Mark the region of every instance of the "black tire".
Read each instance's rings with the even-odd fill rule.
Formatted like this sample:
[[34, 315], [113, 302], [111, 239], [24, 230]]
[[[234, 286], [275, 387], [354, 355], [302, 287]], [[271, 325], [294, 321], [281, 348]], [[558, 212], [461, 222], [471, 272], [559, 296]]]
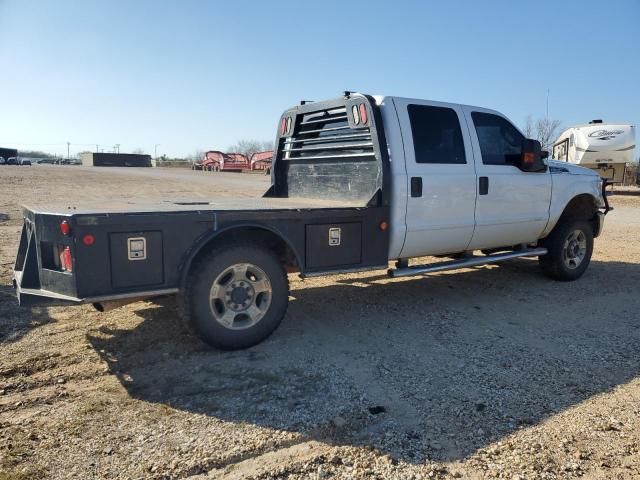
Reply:
[[[593, 249], [593, 229], [588, 221], [568, 218], [561, 220], [548, 237], [541, 242], [542, 246], [548, 249], [548, 254], [539, 257], [539, 263], [545, 275], [560, 281], [572, 281], [581, 277], [589, 265]], [[570, 242], [577, 237], [575, 232], [581, 232], [577, 239], [583, 239], [585, 244], [584, 256], [579, 261], [574, 248], [581, 249]]]
[[[219, 349], [230, 350], [246, 348], [257, 344], [269, 336], [280, 324], [286, 312], [289, 296], [289, 287], [287, 275], [276, 256], [264, 249], [252, 245], [242, 244], [237, 245], [227, 244], [216, 249], [199, 260], [188, 276], [185, 288], [179, 299], [182, 320], [185, 327], [209, 345]], [[217, 283], [219, 289], [227, 292], [223, 299], [212, 299], [214, 283], [219, 281], [219, 277], [231, 268], [239, 265], [247, 265], [267, 278], [270, 289], [268, 305], [262, 296], [262, 302], [265, 306], [257, 323], [251, 324], [253, 319], [243, 311], [236, 312], [230, 306], [243, 307], [233, 303], [230, 296], [236, 289], [227, 284]], [[226, 312], [236, 316], [232, 322], [236, 328], [229, 328], [221, 323], [217, 317]], [[248, 294], [244, 300], [250, 302], [250, 308], [258, 304], [258, 300], [263, 293], [254, 293], [252, 298]], [[236, 325], [237, 318], [251, 325], [246, 327]], [[235, 282], [235, 276], [230, 280]], [[229, 307], [225, 304], [228, 299]], [[253, 275], [248, 271], [246, 275]], [[247, 284], [253, 282], [248, 279]]]

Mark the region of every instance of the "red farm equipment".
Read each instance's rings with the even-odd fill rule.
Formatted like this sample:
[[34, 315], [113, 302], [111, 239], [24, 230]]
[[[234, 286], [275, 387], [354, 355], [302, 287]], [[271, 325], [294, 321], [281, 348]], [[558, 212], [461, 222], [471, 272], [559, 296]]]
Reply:
[[194, 164], [194, 169], [209, 171], [241, 171], [250, 169], [249, 161], [245, 155], [237, 153], [225, 153], [218, 151], [207, 151], [204, 156], [200, 164]]
[[225, 156], [222, 167], [221, 166], [221, 171], [241, 171], [250, 169], [250, 164], [248, 158], [244, 154], [236, 153], [226, 153]]
[[271, 169], [274, 151], [264, 151], [253, 153], [250, 158], [250, 167], [252, 171], [263, 171], [267, 175], [271, 174]]

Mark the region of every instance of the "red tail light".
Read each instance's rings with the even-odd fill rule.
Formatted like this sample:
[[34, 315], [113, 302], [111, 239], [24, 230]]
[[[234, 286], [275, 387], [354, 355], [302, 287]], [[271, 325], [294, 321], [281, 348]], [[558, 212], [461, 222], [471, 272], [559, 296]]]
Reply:
[[60, 264], [63, 271], [73, 272], [72, 260], [69, 246], [65, 246], [60, 252], [59, 259], [60, 257]]
[[67, 236], [70, 234], [71, 230], [71, 228], [68, 222], [69, 221], [63, 220], [60, 224], [60, 230], [63, 235]]
[[87, 234], [83, 236], [82, 241], [84, 245], [89, 246], [93, 245], [95, 242], [95, 237], [91, 234]]
[[287, 121], [286, 117], [283, 117], [281, 120], [280, 129], [280, 134], [284, 136], [287, 130]]
[[360, 120], [362, 124], [366, 124], [368, 119], [367, 112], [365, 104], [360, 104], [359, 106]]

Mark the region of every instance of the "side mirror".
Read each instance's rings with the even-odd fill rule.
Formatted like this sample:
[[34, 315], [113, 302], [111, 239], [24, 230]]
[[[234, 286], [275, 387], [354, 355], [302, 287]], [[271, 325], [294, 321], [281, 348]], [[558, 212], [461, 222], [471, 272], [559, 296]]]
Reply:
[[517, 167], [526, 172], [542, 172], [546, 171], [546, 166], [542, 160], [543, 159], [540, 141], [529, 139], [524, 139], [522, 143], [521, 155]]

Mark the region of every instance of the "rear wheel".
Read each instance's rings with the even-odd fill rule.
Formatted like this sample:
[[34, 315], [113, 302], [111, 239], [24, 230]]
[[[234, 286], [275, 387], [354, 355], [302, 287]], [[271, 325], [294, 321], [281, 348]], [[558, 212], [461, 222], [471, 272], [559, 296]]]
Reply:
[[548, 276], [557, 280], [566, 281], [574, 280], [583, 275], [590, 262], [593, 249], [593, 231], [591, 226], [587, 221], [567, 219], [561, 222], [541, 244], [548, 249], [549, 254], [539, 257], [539, 263], [544, 273]]
[[229, 245], [212, 252], [202, 259], [189, 276], [182, 301], [183, 311], [183, 320], [188, 328], [211, 346], [223, 349], [236, 349], [250, 347], [265, 339], [280, 325], [288, 304], [289, 289], [286, 274], [276, 257], [267, 251], [251, 245]]

